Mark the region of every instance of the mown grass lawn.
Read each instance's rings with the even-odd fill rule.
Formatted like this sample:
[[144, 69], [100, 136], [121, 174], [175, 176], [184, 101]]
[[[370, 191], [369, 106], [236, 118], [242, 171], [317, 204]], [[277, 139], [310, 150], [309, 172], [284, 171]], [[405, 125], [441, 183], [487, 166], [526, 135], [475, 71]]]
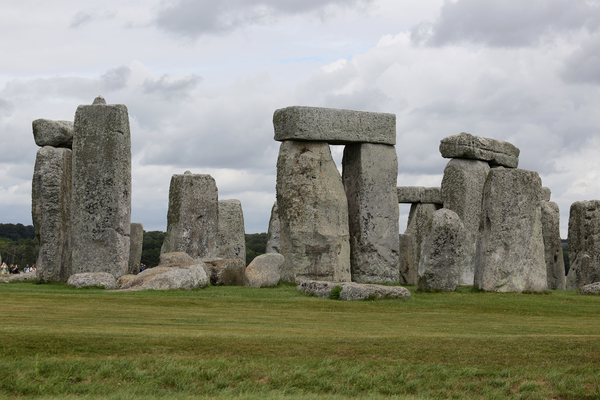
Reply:
[[22, 283], [0, 284], [0, 398], [127, 398], [316, 399], [375, 398], [434, 399], [600, 399], [600, 296], [583, 296], [567, 290], [546, 295], [481, 293], [462, 288], [453, 293], [420, 293], [411, 288], [412, 299], [346, 302], [310, 297], [297, 292], [293, 286], [259, 289], [240, 287], [212, 287], [195, 291], [104, 292], [98, 289], [77, 290], [61, 284]]

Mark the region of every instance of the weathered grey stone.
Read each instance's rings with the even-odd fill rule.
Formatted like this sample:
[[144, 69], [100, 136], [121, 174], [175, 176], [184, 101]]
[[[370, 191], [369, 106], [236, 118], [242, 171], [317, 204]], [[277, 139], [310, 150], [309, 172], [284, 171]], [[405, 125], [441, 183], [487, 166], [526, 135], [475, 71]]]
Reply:
[[413, 236], [409, 233], [399, 234], [399, 260], [400, 282], [401, 284], [412, 285], [417, 285], [417, 272], [418, 266], [415, 262], [415, 245]]
[[159, 259], [159, 266], [165, 265], [178, 264], [189, 263], [195, 260], [185, 252], [172, 252], [170, 253], [166, 253], [160, 254]]
[[483, 161], [462, 159], [451, 159], [446, 166], [442, 181], [442, 196], [444, 207], [455, 212], [461, 219], [466, 230], [465, 267], [461, 272], [459, 285], [473, 285], [475, 265], [476, 244], [482, 212], [482, 202], [484, 185], [490, 169], [489, 164]]
[[122, 288], [130, 281], [136, 277], [136, 275], [132, 274], [127, 274], [129, 275], [124, 275], [117, 279], [116, 283], [117, 285], [117, 287]]
[[397, 186], [398, 203], [423, 203], [442, 204], [442, 196], [440, 187], [431, 187], [409, 186]]
[[127, 274], [136, 274], [140, 272], [140, 265], [142, 253], [143, 241], [143, 225], [140, 223], [131, 223], [130, 228], [130, 251], [128, 267]]
[[399, 272], [398, 234], [399, 230], [399, 212], [396, 185], [398, 170], [397, 154], [394, 146], [365, 143], [348, 145], [344, 148], [343, 163], [343, 179], [348, 205], [351, 254], [351, 273], [352, 281], [360, 283], [398, 283], [400, 279]]
[[343, 287], [340, 293], [340, 299], [347, 301], [351, 300], [380, 299], [384, 298], [388, 299], [403, 298], [410, 298], [410, 293], [406, 288], [398, 286], [387, 286], [372, 284], [361, 284], [353, 282], [339, 282], [317, 281], [303, 281], [298, 285], [297, 290], [320, 297], [329, 297], [331, 291], [337, 286]]
[[555, 290], [565, 290], [565, 270], [560, 232], [560, 217], [559, 208], [556, 203], [547, 201], [541, 201], [541, 207], [542, 229], [545, 253], [545, 259], [547, 274], [548, 289]]
[[67, 285], [74, 286], [75, 288], [79, 288], [99, 286], [104, 286], [105, 289], [113, 289], [117, 288], [115, 277], [111, 273], [103, 272], [92, 272], [90, 273], [81, 273], [75, 274], [70, 276], [67, 281]]
[[204, 268], [211, 285], [216, 286], [245, 286], [245, 259], [239, 258], [224, 259], [220, 258], [212, 258], [210, 259], [204, 259], [200, 260], [204, 263]]
[[222, 200], [218, 201], [218, 224], [217, 247], [216, 252], [218, 258], [243, 258], [245, 261], [246, 253], [244, 219], [242, 207], [240, 200], [232, 199], [230, 200]]
[[285, 258], [281, 271], [281, 281], [292, 282], [302, 279], [314, 279], [338, 281], [347, 281], [351, 280], [350, 269], [350, 250], [348, 226], [348, 206], [342, 180], [333, 160], [327, 143], [285, 141], [281, 145], [277, 165], [277, 201], [281, 225], [280, 252]]
[[180, 252], [185, 252], [193, 258], [211, 258], [216, 256], [216, 250], [218, 227], [218, 190], [214, 179], [211, 175], [193, 174], [174, 174], [170, 183], [167, 233], [161, 249], [161, 253]]
[[585, 285], [600, 281], [600, 200], [592, 200], [590, 201], [579, 201], [572, 204], [570, 210], [568, 236], [570, 268], [567, 276], [566, 289], [573, 290], [580, 288]]
[[45, 119], [37, 119], [32, 122], [32, 126], [35, 143], [40, 147], [47, 146], [71, 148], [73, 140], [73, 127], [74, 123], [71, 121], [56, 121]]
[[275, 140], [280, 141], [292, 140], [301, 141], [327, 142], [333, 144], [374, 143], [392, 145], [396, 145], [396, 114], [379, 113], [316, 107], [293, 106], [276, 110], [273, 117], [273, 122], [275, 130]]
[[126, 273], [129, 259], [131, 210], [131, 145], [128, 113], [125, 105], [83, 105], [78, 107], [75, 117], [73, 146], [72, 177], [71, 227], [72, 237], [72, 272], [76, 274], [86, 272], [108, 272], [118, 278]]
[[0, 280], [1, 283], [7, 283], [15, 281], [20, 281], [37, 279], [35, 270], [32, 272], [16, 274], [8, 276], [1, 277]]
[[550, 188], [546, 187], [542, 187], [542, 201], [551, 201], [551, 192]]
[[208, 280], [204, 267], [204, 262], [196, 260], [189, 263], [173, 264], [147, 269], [141, 272], [123, 286], [122, 289], [129, 290], [149, 290], [147, 289], [160, 290], [183, 289], [189, 290], [206, 287]]
[[275, 202], [272, 208], [268, 231], [268, 236], [266, 248], [266, 253], [280, 253], [280, 221], [279, 217], [278, 212], [277, 202]]
[[466, 231], [460, 217], [454, 212], [448, 209], [442, 208], [433, 214], [430, 234], [424, 240], [421, 257], [418, 269], [418, 289], [429, 291], [454, 291], [460, 281], [460, 277], [465, 269], [469, 267], [465, 256], [467, 244], [466, 239]]
[[588, 284], [581, 287], [579, 289], [580, 294], [585, 295], [596, 294], [594, 295], [600, 294], [600, 282], [596, 282], [594, 283]]
[[96, 97], [93, 102], [92, 105], [106, 105], [107, 103], [104, 97], [100, 95]]
[[284, 262], [284, 258], [281, 254], [273, 253], [268, 253], [257, 256], [248, 266], [245, 271], [245, 276], [246, 286], [255, 287], [264, 287], [277, 285], [280, 280], [280, 269]]
[[517, 168], [519, 159], [520, 150], [515, 146], [508, 142], [476, 136], [464, 132], [460, 134], [447, 137], [441, 140], [439, 149], [443, 158], [462, 158], [479, 160], [511, 168]]
[[541, 291], [547, 289], [547, 279], [541, 221], [541, 180], [536, 172], [517, 169], [491, 169], [485, 182], [482, 206], [482, 216], [475, 263], [475, 287], [483, 290], [504, 292]]
[[431, 230], [431, 225], [434, 212], [441, 208], [441, 205], [424, 203], [414, 203], [411, 207], [409, 214], [407, 227], [405, 234], [411, 234], [413, 246], [413, 256], [403, 256], [408, 261], [412, 260], [414, 264], [406, 267], [407, 272], [407, 276], [415, 276], [414, 283], [409, 283], [417, 285], [417, 272], [420, 261], [423, 243], [425, 239], [429, 234]]
[[441, 188], [439, 187], [424, 187], [421, 196], [421, 202], [424, 203], [443, 204], [442, 197]]
[[32, 184], [32, 216], [35, 233], [39, 243], [39, 252], [36, 264], [37, 279], [41, 281], [66, 281], [71, 274], [71, 201], [72, 153], [70, 149], [46, 146], [37, 151]]

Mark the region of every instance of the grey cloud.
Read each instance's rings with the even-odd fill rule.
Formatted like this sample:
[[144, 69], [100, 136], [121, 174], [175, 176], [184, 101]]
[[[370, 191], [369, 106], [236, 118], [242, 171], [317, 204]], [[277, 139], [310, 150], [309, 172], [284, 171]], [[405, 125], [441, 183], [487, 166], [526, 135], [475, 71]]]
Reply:
[[144, 93], [149, 94], [156, 94], [165, 99], [180, 98], [188, 96], [197, 86], [202, 80], [202, 78], [196, 75], [191, 75], [175, 80], [171, 80], [171, 76], [168, 74], [163, 74], [161, 77], [155, 80], [150, 79], [146, 79], [143, 84]]
[[101, 84], [104, 88], [108, 90], [113, 91], [119, 90], [125, 87], [128, 81], [131, 74], [131, 69], [125, 66], [121, 66], [113, 69], [108, 70], [107, 72], [100, 77]]
[[[596, 1], [576, 0], [530, 0], [526, 1], [516, 0], [459, 0], [455, 2], [446, 1], [441, 9], [439, 17], [431, 27], [426, 43], [435, 46], [468, 42], [478, 43], [495, 47], [521, 47], [535, 44], [541, 36], [548, 33], [578, 30], [585, 27], [591, 31], [597, 30], [600, 23], [600, 4]], [[423, 40], [425, 25], [417, 25], [412, 32], [413, 41], [417, 43]]]
[[106, 20], [114, 18], [116, 16], [116, 12], [111, 10], [105, 10], [90, 9], [86, 10], [80, 11], [74, 15], [71, 21], [70, 28], [79, 28], [88, 24], [95, 21]]
[[222, 0], [206, 0], [202, 1], [190, 0], [181, 0], [164, 6], [158, 13], [155, 20], [155, 24], [166, 31], [194, 39], [204, 34], [217, 34], [230, 32], [248, 25], [267, 22], [280, 16], [300, 14], [315, 12], [323, 12], [328, 6], [335, 5], [346, 8], [361, 6], [371, 3], [375, 0], [305, 0], [301, 1], [293, 0], [231, 0], [226, 2]]
[[581, 48], [572, 53], [565, 61], [564, 68], [560, 75], [566, 83], [585, 83], [600, 84], [600, 35], [597, 34], [587, 41], [581, 44]]
[[26, 98], [27, 97], [35, 98], [46, 97], [72, 98], [89, 100], [91, 102], [97, 94], [99, 88], [98, 81], [92, 79], [72, 77], [58, 77], [56, 78], [42, 78], [30, 80], [15, 80], [7, 82], [2, 92], [12, 97]]
[[0, 98], [0, 116], [10, 116], [14, 110], [14, 104], [9, 100], [4, 99]]

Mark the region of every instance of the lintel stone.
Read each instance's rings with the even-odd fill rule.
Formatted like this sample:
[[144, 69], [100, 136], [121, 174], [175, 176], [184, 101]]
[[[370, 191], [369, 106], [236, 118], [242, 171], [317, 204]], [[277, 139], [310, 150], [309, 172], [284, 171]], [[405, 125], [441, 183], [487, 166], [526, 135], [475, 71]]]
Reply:
[[397, 187], [398, 203], [422, 203], [439, 204], [443, 204], [442, 199], [441, 188], [439, 187], [404, 186]]
[[464, 132], [460, 134], [447, 137], [441, 140], [439, 148], [442, 157], [447, 158], [459, 158], [474, 159], [488, 162], [492, 165], [499, 165], [510, 168], [517, 168], [519, 159], [520, 150], [515, 146], [508, 142], [476, 136]]

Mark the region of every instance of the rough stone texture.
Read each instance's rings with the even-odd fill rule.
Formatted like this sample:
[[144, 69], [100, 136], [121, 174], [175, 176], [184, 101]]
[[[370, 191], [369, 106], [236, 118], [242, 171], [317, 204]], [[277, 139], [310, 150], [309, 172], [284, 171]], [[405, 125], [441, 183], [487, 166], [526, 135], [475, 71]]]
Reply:
[[159, 266], [165, 265], [185, 263], [189, 263], [194, 261], [194, 259], [186, 253], [182, 252], [174, 252], [170, 253], [166, 253], [160, 254], [159, 261]]
[[239, 258], [226, 259], [216, 258], [212, 258], [210, 259], [204, 259], [200, 260], [204, 263], [204, 268], [211, 285], [216, 286], [245, 286], [245, 259]]
[[585, 295], [595, 294], [596, 295], [600, 294], [600, 282], [596, 282], [594, 283], [588, 284], [581, 287], [579, 289], [580, 294]]
[[140, 265], [142, 253], [143, 241], [143, 225], [140, 223], [131, 223], [130, 228], [130, 250], [128, 268], [127, 274], [136, 274], [140, 272]]
[[126, 274], [129, 260], [131, 209], [131, 145], [128, 112], [124, 105], [83, 105], [78, 107], [75, 117], [73, 146], [72, 177], [71, 227], [72, 237], [72, 273], [95, 272], [109, 272], [116, 278]]
[[218, 190], [213, 176], [207, 175], [186, 173], [173, 175], [170, 186], [167, 233], [161, 249], [161, 253], [180, 252], [185, 252], [193, 258], [211, 258], [216, 256], [218, 225]]
[[281, 145], [277, 165], [277, 201], [281, 225], [280, 252], [285, 258], [281, 271], [281, 280], [285, 282], [293, 282], [304, 279], [313, 279], [337, 281], [347, 281], [351, 280], [350, 269], [350, 250], [348, 224], [348, 206], [342, 180], [333, 160], [327, 143], [285, 141]]
[[280, 141], [292, 140], [297, 141], [304, 141], [327, 142], [333, 144], [374, 143], [392, 145], [396, 145], [396, 114], [379, 113], [316, 107], [293, 106], [276, 110], [273, 117], [273, 122], [275, 130], [275, 140]]
[[439, 148], [443, 158], [462, 158], [479, 160], [489, 162], [490, 164], [499, 165], [511, 168], [517, 168], [519, 159], [520, 150], [515, 146], [508, 142], [476, 136], [464, 132], [460, 134], [447, 137], [441, 140]]
[[396, 185], [398, 170], [397, 154], [394, 146], [366, 143], [347, 145], [344, 150], [343, 161], [343, 181], [348, 203], [351, 256], [351, 273], [352, 281], [360, 283], [399, 283], [399, 257], [398, 252], [399, 212]]
[[218, 201], [218, 223], [217, 246], [216, 252], [218, 258], [241, 258], [245, 259], [246, 253], [244, 219], [241, 201], [232, 199], [230, 200], [222, 200]]
[[551, 192], [550, 188], [546, 187], [542, 187], [542, 201], [551, 201]]
[[409, 186], [397, 186], [398, 203], [423, 203], [442, 204], [442, 195], [440, 187], [431, 187]]
[[117, 284], [115, 278], [111, 273], [103, 272], [93, 272], [89, 273], [81, 273], [75, 274], [70, 276], [67, 281], [67, 285], [74, 286], [75, 288], [79, 288], [95, 286], [103, 286], [107, 289], [113, 289], [117, 288]]
[[467, 244], [466, 239], [466, 231], [460, 217], [451, 210], [442, 208], [434, 213], [432, 219], [431, 231], [424, 241], [418, 271], [418, 289], [429, 291], [454, 291], [464, 270], [469, 267], [465, 256]]
[[208, 280], [204, 267], [204, 263], [198, 260], [189, 263], [173, 264], [163, 266], [159, 266], [142, 271], [122, 287], [122, 289], [131, 290], [146, 290], [150, 289], [157, 290], [185, 289], [189, 290], [206, 287]]
[[451, 159], [445, 167], [442, 183], [442, 196], [444, 207], [455, 212], [461, 219], [466, 230], [465, 262], [466, 268], [462, 269], [459, 285], [473, 285], [474, 277], [476, 245], [482, 213], [482, 202], [484, 185], [490, 169], [489, 164], [483, 161], [462, 159]]
[[272, 208], [268, 231], [268, 236], [266, 248], [266, 253], [280, 253], [280, 221], [279, 217], [278, 212], [277, 202], [275, 202]]
[[28, 280], [37, 279], [35, 270], [32, 272], [24, 273], [1, 277], [0, 282], [4, 283], [8, 283], [14, 281], [21, 281]]
[[416, 285], [417, 283], [417, 273], [421, 255], [423, 242], [431, 230], [431, 224], [434, 212], [441, 208], [441, 205], [424, 203], [414, 203], [411, 207], [409, 214], [407, 228], [404, 234], [408, 234], [412, 236], [413, 252], [412, 257], [409, 255], [400, 256], [408, 263], [411, 259], [414, 264], [403, 267], [407, 272], [408, 277], [414, 276], [414, 283], [409, 283]]
[[117, 282], [117, 287], [122, 288], [130, 281], [136, 277], [136, 275], [132, 274], [127, 274], [129, 275], [124, 275], [117, 279], [116, 284]]
[[558, 205], [554, 202], [542, 201], [541, 206], [542, 229], [544, 244], [548, 289], [555, 290], [565, 290], [565, 270], [560, 232], [560, 214]]
[[255, 287], [264, 287], [277, 285], [280, 280], [280, 269], [284, 262], [284, 258], [281, 254], [273, 253], [268, 253], [257, 256], [248, 266], [245, 271], [245, 276], [246, 286]]
[[330, 291], [337, 286], [341, 286], [340, 299], [347, 301], [352, 300], [376, 299], [387, 298], [391, 299], [398, 298], [410, 298], [410, 293], [406, 288], [397, 286], [387, 286], [371, 284], [362, 284], [351, 282], [306, 281], [303, 281], [298, 285], [297, 290], [320, 297], [329, 297]]
[[600, 281], [600, 200], [592, 200], [590, 201], [579, 201], [572, 204], [570, 210], [568, 236], [570, 268], [567, 278], [566, 289], [570, 290], [574, 290], [586, 285]]
[[415, 247], [413, 235], [406, 233], [399, 235], [399, 261], [400, 283], [408, 285], [417, 285], [417, 272], [418, 266], [415, 262]]
[[541, 219], [541, 180], [536, 172], [517, 169], [491, 169], [485, 182], [482, 206], [482, 216], [475, 263], [475, 287], [482, 290], [504, 292], [541, 291], [547, 289], [547, 280]]
[[47, 146], [72, 148], [73, 136], [73, 129], [74, 123], [71, 121], [56, 121], [45, 119], [37, 119], [32, 122], [32, 126], [35, 143], [40, 147]]
[[66, 281], [71, 274], [71, 226], [70, 222], [71, 212], [72, 153], [70, 149], [46, 146], [37, 151], [32, 184], [32, 216], [35, 233], [39, 243], [39, 253], [36, 262], [37, 279], [41, 281]]

